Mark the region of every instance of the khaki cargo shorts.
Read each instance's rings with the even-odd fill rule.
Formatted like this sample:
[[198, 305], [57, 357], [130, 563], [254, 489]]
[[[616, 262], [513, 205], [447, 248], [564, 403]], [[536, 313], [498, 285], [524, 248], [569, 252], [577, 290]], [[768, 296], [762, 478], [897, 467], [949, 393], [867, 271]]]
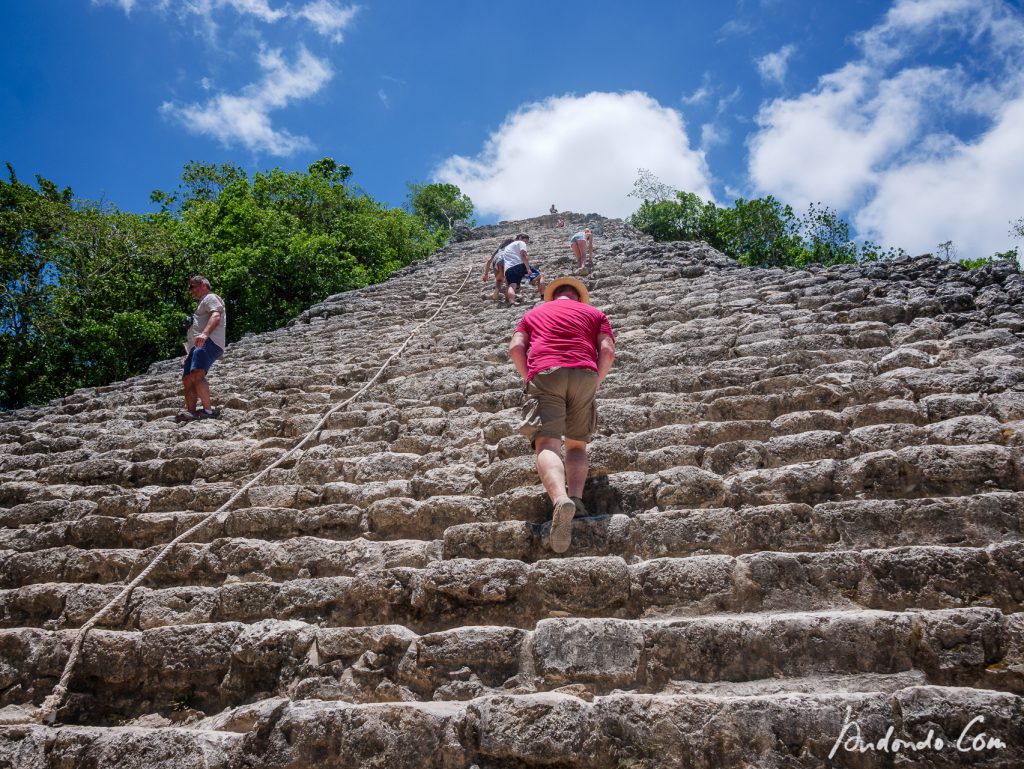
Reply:
[[591, 369], [554, 367], [537, 373], [529, 382], [525, 391], [526, 396], [522, 411], [522, 420], [519, 431], [529, 439], [532, 446], [537, 437], [565, 438], [587, 442], [591, 440], [597, 424], [597, 413], [595, 401], [597, 386], [597, 373]]

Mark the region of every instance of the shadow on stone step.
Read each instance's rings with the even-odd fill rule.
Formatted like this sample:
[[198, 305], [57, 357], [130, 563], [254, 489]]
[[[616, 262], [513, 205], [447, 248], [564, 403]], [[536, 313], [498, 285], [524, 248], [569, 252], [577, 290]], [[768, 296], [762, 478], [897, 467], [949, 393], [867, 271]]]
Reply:
[[588, 478], [583, 493], [583, 500], [591, 516], [599, 516], [619, 514], [633, 515], [645, 509], [643, 473], [618, 473], [615, 477], [614, 486], [607, 475]]

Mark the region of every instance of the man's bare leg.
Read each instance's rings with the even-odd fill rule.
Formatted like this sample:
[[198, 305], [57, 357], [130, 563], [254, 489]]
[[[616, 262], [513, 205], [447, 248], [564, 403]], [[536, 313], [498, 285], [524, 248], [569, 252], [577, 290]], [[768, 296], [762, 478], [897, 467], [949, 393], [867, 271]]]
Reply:
[[584, 254], [582, 242], [577, 240], [578, 241], [572, 241], [571, 245], [577, 264], [578, 269], [583, 267], [584, 261]]
[[537, 469], [544, 487], [553, 504], [553, 511], [549, 537], [550, 546], [554, 552], [562, 553], [569, 549], [572, 533], [572, 521], [576, 511], [575, 505], [566, 493], [566, 474], [560, 453], [561, 447], [561, 439], [538, 437], [534, 442]]
[[183, 377], [183, 382], [185, 409], [190, 412], [194, 412], [197, 399], [197, 394], [195, 386], [193, 374], [191, 373]]
[[556, 438], [539, 437], [534, 441], [537, 468], [541, 481], [553, 504], [559, 497], [566, 496], [566, 470], [561, 457], [561, 440]]
[[195, 377], [194, 385], [194, 390], [205, 410], [212, 411], [212, 404], [209, 391], [209, 386], [206, 377], [206, 371], [201, 369], [197, 369], [193, 371], [193, 377]]
[[565, 443], [565, 459], [564, 464], [567, 487], [569, 496], [581, 498], [587, 477], [588, 471], [587, 442], [575, 440], [566, 438]]

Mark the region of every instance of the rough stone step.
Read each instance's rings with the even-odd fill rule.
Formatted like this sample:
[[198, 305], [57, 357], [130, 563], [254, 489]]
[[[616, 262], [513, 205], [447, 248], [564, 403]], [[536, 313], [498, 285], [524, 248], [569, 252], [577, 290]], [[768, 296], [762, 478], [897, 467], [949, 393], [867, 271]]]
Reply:
[[[999, 492], [974, 496], [899, 500], [857, 500], [817, 504], [783, 504], [741, 508], [683, 509], [625, 515], [620, 514], [577, 518], [573, 525], [572, 554], [579, 556], [617, 555], [629, 560], [709, 554], [742, 555], [765, 550], [799, 552], [837, 550], [857, 550], [916, 545], [944, 545], [982, 547], [993, 542], [1024, 541], [1024, 493]], [[456, 524], [444, 530], [444, 558], [515, 558], [530, 562], [555, 557], [545, 542], [548, 527], [536, 519]], [[588, 493], [584, 501], [598, 502]]]
[[[573, 557], [528, 563], [498, 559], [434, 561], [422, 568], [385, 568], [350, 577], [295, 579], [285, 582], [235, 582], [218, 586], [184, 586], [159, 589], [137, 588], [126, 608], [112, 613], [105, 625], [116, 629], [146, 629], [168, 625], [288, 619], [341, 627], [399, 623], [417, 632], [431, 632], [467, 624], [490, 624], [529, 629], [549, 617], [598, 617], [623, 619], [695, 616], [724, 612], [803, 611], [864, 608], [891, 611], [985, 606], [1018, 613], [1024, 606], [1024, 543], [1008, 543], [979, 548], [933, 546], [819, 553], [765, 552], [739, 556], [712, 555], [656, 559], [629, 564], [619, 557]], [[117, 585], [45, 583], [0, 591], [0, 627], [78, 628], [121, 590]]]
[[[223, 483], [165, 487], [150, 487], [129, 490], [115, 484], [93, 486], [73, 484], [51, 485], [28, 480], [16, 483], [0, 484], [0, 503], [8, 509], [0, 508], [0, 526], [17, 526], [24, 522], [75, 519], [93, 509], [101, 515], [129, 515], [139, 512], [153, 512], [189, 509], [195, 511], [213, 511], [225, 504], [238, 488], [235, 484]], [[37, 505], [46, 503], [42, 511]]]
[[[695, 466], [698, 451], [685, 447], [668, 447], [651, 452], [669, 467], [653, 475], [638, 470], [610, 473], [610, 468], [624, 465], [631, 455], [627, 449], [595, 451], [592, 475], [588, 482], [594, 496], [610, 498], [593, 512], [637, 512], [653, 508], [742, 506], [793, 503], [816, 504], [827, 501], [859, 499], [863, 496], [886, 499], [938, 496], [965, 496], [997, 490], [1024, 491], [1024, 448], [999, 446], [993, 444], [912, 446], [896, 450], [873, 451], [845, 460], [822, 459], [771, 468], [742, 469], [760, 461], [760, 455], [745, 441], [735, 441], [706, 456], [707, 462], [726, 471], [726, 476]], [[484, 494], [490, 497], [516, 489], [532, 486], [538, 482], [533, 457], [520, 456], [494, 462], [478, 473]], [[637, 453], [635, 465], [651, 461]]]
[[[512, 516], [507, 502], [511, 494], [489, 501], [478, 495], [436, 495], [420, 501], [407, 496], [372, 497], [369, 488], [352, 484], [352, 500], [362, 504], [340, 503], [296, 509], [289, 507], [246, 507], [234, 509], [227, 516], [218, 516], [190, 538], [191, 542], [207, 542], [226, 537], [241, 537], [272, 541], [304, 536], [343, 540], [364, 537], [370, 539], [441, 539], [449, 526], [463, 523], [502, 520]], [[138, 512], [127, 516], [99, 515], [96, 504], [44, 502], [21, 506], [8, 517], [22, 520], [20, 527], [0, 529], [0, 549], [24, 551], [71, 545], [80, 548], [146, 548], [164, 544], [209, 516], [207, 512]], [[539, 486], [531, 510], [535, 509], [542, 520], [545, 508]], [[43, 516], [67, 515], [69, 519], [46, 523], [38, 522]], [[407, 484], [409, 493], [414, 493], [412, 486]]]
[[[1005, 616], [996, 609], [960, 609], [930, 612], [844, 612], [727, 616], [658, 622], [611, 619], [546, 619], [532, 631], [502, 627], [465, 627], [419, 636], [398, 625], [348, 629], [322, 628], [300, 622], [265, 621], [251, 625], [228, 623], [169, 627], [140, 632], [92, 631], [86, 640], [80, 665], [70, 685], [70, 701], [58, 717], [68, 723], [107, 723], [125, 713], [155, 713], [170, 718], [184, 698], [192, 708], [210, 715], [255, 699], [277, 696], [356, 702], [467, 700], [490, 694], [522, 694], [575, 686], [592, 696], [627, 690], [639, 693], [660, 693], [693, 685], [799, 679], [822, 674], [836, 676], [917, 674], [926, 684], [966, 686], [1024, 693], [1024, 613]], [[66, 663], [75, 631], [0, 630], [0, 670], [5, 670], [0, 706], [40, 704], [51, 690]]]
[[[861, 494], [892, 498], [937, 495], [972, 495], [1000, 488], [1010, 490], [1022, 488], [1022, 447], [990, 444], [943, 445], [937, 444], [871, 452], [846, 460], [823, 459], [771, 468], [757, 467], [765, 459], [757, 442], [736, 440], [703, 451], [697, 447], [671, 445], [674, 429], [651, 431], [639, 446], [670, 445], [636, 453], [622, 443], [595, 441], [593, 472], [585, 495], [595, 513], [634, 513], [655, 509], [800, 503], [814, 504], [833, 499], [857, 499]], [[366, 532], [379, 536], [436, 537], [440, 527], [415, 523], [417, 513], [406, 504], [403, 511], [370, 509], [379, 499], [404, 497], [430, 505], [433, 511], [451, 507], [448, 498], [476, 496], [480, 487], [492, 498], [487, 504], [492, 511], [508, 503], [500, 496], [512, 492], [536, 496], [537, 479], [531, 456], [518, 456], [496, 461], [477, 471], [467, 462], [409, 472], [411, 480], [390, 480], [393, 463], [405, 460], [411, 469], [421, 464], [423, 457], [385, 452], [354, 461], [353, 477], [363, 480], [321, 482], [326, 476], [304, 475], [305, 481], [293, 470], [274, 470], [263, 485], [252, 488], [238, 505], [303, 509], [353, 504], [369, 512]], [[82, 521], [94, 514], [116, 517], [183, 509], [214, 510], [235, 490], [232, 484], [206, 484], [125, 491], [121, 486], [53, 486], [24, 483], [7, 485], [3, 494], [10, 507], [0, 512], [0, 522], [11, 528], [53, 521]], [[814, 431], [774, 443], [777, 456], [813, 453], [816, 445], [835, 446], [834, 436]], [[491, 518], [540, 520], [547, 512], [543, 504], [517, 504]], [[656, 475], [635, 471], [605, 474], [627, 462], [634, 468], [670, 466]], [[463, 511], [444, 515], [444, 525], [465, 522]], [[874, 437], [881, 442], [892, 439], [893, 433], [882, 429]], [[727, 476], [695, 466], [697, 462], [725, 472]], [[19, 534], [10, 531], [4, 538], [13, 542]], [[462, 502], [456, 507], [476, 509], [472, 503]], [[720, 437], [736, 437], [719, 430]], [[430, 463], [443, 464], [440, 457]]]
[[[397, 567], [421, 568], [440, 557], [442, 541], [399, 540], [379, 542], [362, 539], [339, 541], [305, 536], [279, 542], [242, 538], [226, 538], [207, 543], [181, 543], [147, 576], [146, 583], [155, 587], [177, 585], [218, 585], [230, 580], [263, 582], [334, 576], [351, 576]], [[143, 570], [158, 553], [159, 548], [137, 549], [86, 549], [65, 546], [36, 551], [0, 553], [0, 586], [7, 588], [50, 582], [116, 583], [129, 581]]]
[[[16, 768], [114, 765], [145, 754], [147, 767], [166, 769], [318, 766], [339, 769], [355, 766], [403, 769], [553, 765], [589, 769], [620, 769], [625, 766], [706, 769], [728, 766], [824, 767], [848, 760], [865, 769], [881, 769], [902, 758], [931, 765], [1009, 769], [1024, 763], [1024, 743], [1020, 740], [1024, 701], [1015, 695], [963, 688], [923, 686], [883, 692], [737, 697], [616, 694], [587, 701], [568, 693], [490, 696], [463, 703], [397, 703], [362, 705], [304, 700], [271, 699], [238, 708], [230, 713], [197, 721], [191, 728], [15, 726], [0, 730], [0, 760]], [[890, 725], [889, 751], [861, 751], [863, 746], [885, 738]]]
[[[775, 435], [767, 421], [702, 422], [691, 425], [670, 425], [632, 435], [613, 432], [611, 436], [598, 435], [590, 445], [589, 452], [594, 473], [608, 474], [633, 469], [654, 473], [684, 464], [700, 467], [723, 476], [755, 469], [769, 469], [824, 459], [845, 460], [876, 451], [910, 449], [921, 445], [950, 446], [990, 445], [1020, 447], [1024, 432], [985, 416], [964, 416], [921, 427], [904, 423], [875, 425], [848, 430], [821, 429]], [[532, 454], [526, 439], [516, 435], [498, 440], [495, 455], [501, 459]], [[836, 428], [826, 416], [816, 421]]]
[[49, 727], [33, 725], [0, 727], [0, 764], [13, 769], [63, 769], [67, 767], [85, 767], [142, 766], [153, 769], [241, 769], [244, 760], [242, 748], [245, 738], [244, 734], [227, 730], [213, 730], [163, 726], [167, 719], [150, 719], [148, 723], [158, 722], [160, 727], [146, 726], [146, 719], [138, 719], [141, 725], [111, 728], [71, 726]]

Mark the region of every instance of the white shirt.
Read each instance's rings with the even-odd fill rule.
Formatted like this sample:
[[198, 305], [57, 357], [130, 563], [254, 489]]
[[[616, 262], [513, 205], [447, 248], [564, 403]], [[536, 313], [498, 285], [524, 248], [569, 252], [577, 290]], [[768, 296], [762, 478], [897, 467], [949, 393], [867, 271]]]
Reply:
[[519, 240], [514, 241], [501, 251], [495, 259], [503, 261], [506, 270], [519, 264], [523, 263], [522, 258], [523, 254], [528, 254], [526, 242]]

